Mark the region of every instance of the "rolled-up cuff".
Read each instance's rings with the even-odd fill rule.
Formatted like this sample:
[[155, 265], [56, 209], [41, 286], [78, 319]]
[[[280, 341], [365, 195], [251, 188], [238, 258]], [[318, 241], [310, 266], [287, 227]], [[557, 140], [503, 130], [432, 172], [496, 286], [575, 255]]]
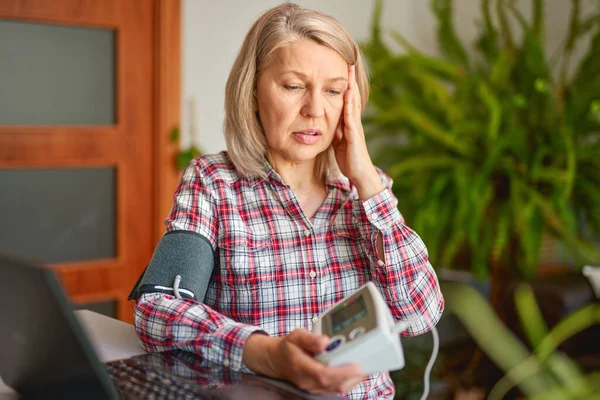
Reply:
[[236, 324], [228, 324], [220, 328], [212, 334], [212, 340], [206, 357], [211, 361], [230, 369], [246, 373], [253, 373], [243, 362], [243, 353], [246, 341], [254, 333], [261, 333], [267, 335], [262, 329], [248, 325], [234, 323]]

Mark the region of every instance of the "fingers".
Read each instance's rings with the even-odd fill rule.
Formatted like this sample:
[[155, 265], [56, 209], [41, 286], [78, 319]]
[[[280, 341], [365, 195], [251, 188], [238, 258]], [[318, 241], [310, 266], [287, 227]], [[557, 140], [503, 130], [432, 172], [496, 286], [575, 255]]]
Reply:
[[360, 366], [357, 364], [346, 364], [346, 365], [335, 367], [330, 367], [324, 366], [319, 377], [319, 382], [324, 389], [323, 392], [343, 392], [348, 390], [360, 383], [364, 378], [362, 374]]
[[303, 373], [295, 375], [299, 378], [296, 383], [299, 388], [311, 393], [335, 393], [344, 392], [359, 384], [364, 378], [359, 365], [357, 364], [351, 364], [335, 367], [328, 367], [313, 359], [304, 366]]
[[344, 116], [347, 117], [351, 115], [354, 107], [356, 106], [352, 103], [355, 101], [355, 69], [353, 65], [349, 66], [348, 75], [348, 86], [344, 96]]
[[365, 379], [369, 376], [367, 375], [363, 375], [361, 376], [356, 376], [345, 381], [340, 387], [340, 392], [346, 392], [353, 388], [359, 384]]
[[292, 382], [301, 389], [310, 393], [330, 393], [346, 391], [358, 384], [363, 378], [360, 366], [356, 364], [350, 364], [337, 367], [328, 367], [315, 359], [313, 355], [324, 350], [328, 342], [328, 338], [323, 335], [316, 335], [299, 328], [283, 338], [284, 346], [281, 350], [278, 364], [282, 370], [281, 372], [284, 378]]
[[346, 92], [347, 98], [346, 102], [351, 106], [351, 112], [356, 110], [361, 111], [362, 105], [360, 93], [356, 79], [356, 69], [355, 65], [351, 65], [348, 72], [349, 76], [348, 81], [348, 87]]
[[360, 118], [361, 118], [362, 106], [360, 94], [356, 80], [356, 69], [354, 65], [350, 65], [348, 72], [348, 87], [345, 93], [344, 100], [344, 133], [349, 133], [349, 131], [358, 130], [357, 128], [361, 125]]
[[290, 332], [289, 339], [290, 341], [298, 346], [308, 353], [313, 355], [318, 353], [324, 350], [327, 345], [329, 340], [327, 336], [323, 335], [317, 335], [310, 332], [304, 329], [297, 329], [291, 333]]

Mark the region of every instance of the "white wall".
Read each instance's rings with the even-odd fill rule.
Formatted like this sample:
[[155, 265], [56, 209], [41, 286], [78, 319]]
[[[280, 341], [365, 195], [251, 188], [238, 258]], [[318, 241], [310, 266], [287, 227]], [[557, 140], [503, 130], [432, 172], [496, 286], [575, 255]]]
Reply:
[[[225, 149], [225, 141], [222, 132], [224, 89], [230, 68], [247, 31], [255, 19], [266, 10], [282, 2], [277, 0], [183, 0], [182, 19], [182, 147], [189, 146], [191, 136], [195, 144], [200, 144], [205, 152], [212, 153]], [[436, 53], [434, 18], [430, 10], [428, 0], [385, 0], [383, 26], [397, 30], [419, 48], [430, 53]], [[371, 14], [374, 0], [295, 0], [300, 5], [330, 14], [344, 25], [356, 41], [368, 40]], [[567, 18], [570, 8], [570, 0], [547, 0], [546, 8], [547, 20], [547, 50], [549, 54], [559, 45], [565, 36]], [[479, 13], [479, 0], [455, 0], [455, 17], [459, 37], [470, 42], [475, 38], [477, 28], [474, 22]], [[519, 0], [518, 4], [526, 16], [530, 15], [530, 0]], [[583, 9], [590, 10], [594, 0], [582, 0]], [[192, 107], [193, 111], [194, 129], [190, 129], [190, 113]], [[579, 52], [586, 50], [584, 45]]]
[[[190, 135], [199, 143], [205, 152], [212, 153], [225, 149], [225, 141], [222, 132], [224, 89], [229, 71], [246, 33], [254, 20], [265, 11], [282, 2], [275, 0], [254, 0], [250, 1], [234, 0], [183, 0], [182, 19], [182, 51], [182, 147], [188, 147]], [[418, 45], [431, 48], [433, 43], [433, 32], [423, 34], [423, 17], [427, 18], [427, 26], [433, 19], [428, 13], [427, 1], [418, 0], [387, 0], [383, 21], [386, 26], [402, 27], [401, 32]], [[300, 5], [330, 14], [346, 27], [355, 40], [366, 40], [369, 36], [370, 19], [373, 0], [298, 0]], [[194, 107], [195, 133], [190, 133], [190, 107]]]

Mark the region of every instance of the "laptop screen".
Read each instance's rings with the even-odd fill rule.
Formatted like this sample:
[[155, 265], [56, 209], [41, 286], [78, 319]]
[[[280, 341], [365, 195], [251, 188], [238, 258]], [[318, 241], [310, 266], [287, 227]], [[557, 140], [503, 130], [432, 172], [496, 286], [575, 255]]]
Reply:
[[[129, 389], [133, 381], [144, 384], [144, 390], [157, 389], [161, 392], [178, 393], [184, 389], [194, 393], [194, 398], [246, 399], [329, 399], [333, 396], [314, 396], [304, 393], [285, 382], [232, 371], [220, 365], [213, 364], [197, 355], [177, 350], [170, 352], [147, 354], [104, 364], [100, 363], [71, 306], [53, 272], [49, 269], [9, 259], [0, 255], [0, 279], [3, 283], [3, 288], [0, 292], [0, 355], [0, 375], [4, 382], [25, 397], [73, 399], [103, 399], [129, 397]], [[133, 398], [149, 398], [135, 390]]]
[[87, 398], [110, 398], [118, 396], [104, 368], [99, 362], [81, 327], [73, 314], [72, 306], [64, 294], [58, 281], [51, 270], [8, 258], [0, 254], [0, 281], [4, 283], [0, 295], [1, 310], [0, 315], [0, 344], [2, 348], [0, 360], [0, 375], [4, 382], [25, 396], [41, 393], [47, 398], [54, 393], [61, 393], [61, 397], [65, 399], [65, 393], [85, 393]]

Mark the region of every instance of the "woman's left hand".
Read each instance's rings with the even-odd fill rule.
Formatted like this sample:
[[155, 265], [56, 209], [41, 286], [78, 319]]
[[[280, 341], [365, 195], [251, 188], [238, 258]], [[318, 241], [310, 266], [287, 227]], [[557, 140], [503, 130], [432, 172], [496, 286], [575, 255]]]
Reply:
[[365, 200], [380, 192], [384, 188], [371, 160], [367, 147], [361, 119], [362, 105], [361, 98], [355, 76], [355, 66], [351, 65], [349, 69], [348, 78], [348, 87], [344, 95], [344, 106], [341, 118], [332, 143], [338, 165], [341, 171], [357, 189], [361, 200]]

